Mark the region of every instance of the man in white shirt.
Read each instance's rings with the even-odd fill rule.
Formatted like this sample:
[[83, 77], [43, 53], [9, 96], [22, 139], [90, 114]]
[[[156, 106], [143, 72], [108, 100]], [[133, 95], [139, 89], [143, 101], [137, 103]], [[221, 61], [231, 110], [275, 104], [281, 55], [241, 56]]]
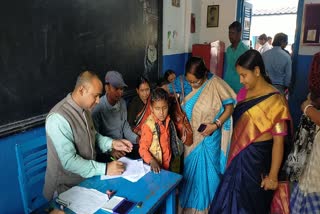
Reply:
[[268, 50], [272, 48], [269, 44], [268, 42], [268, 38], [267, 38], [266, 34], [261, 34], [258, 38], [259, 43], [261, 46], [258, 51], [262, 54]]
[[267, 39], [267, 41], [272, 48], [272, 39], [274, 39], [270, 36], [268, 36]]

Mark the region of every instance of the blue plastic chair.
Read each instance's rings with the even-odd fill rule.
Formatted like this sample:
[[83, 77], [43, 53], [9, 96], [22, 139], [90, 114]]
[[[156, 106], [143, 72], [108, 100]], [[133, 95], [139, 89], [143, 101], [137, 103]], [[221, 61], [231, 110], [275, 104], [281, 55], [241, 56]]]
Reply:
[[18, 165], [18, 177], [23, 204], [25, 214], [31, 213], [31, 212], [40, 207], [47, 202], [43, 195], [42, 190], [43, 190], [45, 174], [47, 163], [47, 151], [46, 138], [44, 135], [37, 138], [20, 144], [16, 144], [15, 148], [17, 161]]

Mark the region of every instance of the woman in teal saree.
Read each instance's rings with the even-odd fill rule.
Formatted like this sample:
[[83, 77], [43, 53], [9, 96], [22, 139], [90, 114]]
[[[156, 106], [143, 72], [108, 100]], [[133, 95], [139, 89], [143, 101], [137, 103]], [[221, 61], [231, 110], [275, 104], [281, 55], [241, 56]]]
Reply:
[[[202, 59], [197, 57], [191, 57], [186, 64], [186, 70], [185, 77], [192, 87], [192, 92], [186, 96], [183, 106], [193, 130], [193, 144], [190, 146], [185, 146], [184, 160], [183, 181], [179, 194], [180, 209], [180, 213], [207, 213], [210, 203], [213, 198], [221, 176], [224, 172], [226, 164], [232, 129], [232, 121], [230, 116], [233, 111], [233, 107], [235, 103], [235, 94], [231, 88], [221, 79], [214, 75], [208, 80], [208, 71]], [[203, 129], [198, 131], [201, 124], [206, 125]]]

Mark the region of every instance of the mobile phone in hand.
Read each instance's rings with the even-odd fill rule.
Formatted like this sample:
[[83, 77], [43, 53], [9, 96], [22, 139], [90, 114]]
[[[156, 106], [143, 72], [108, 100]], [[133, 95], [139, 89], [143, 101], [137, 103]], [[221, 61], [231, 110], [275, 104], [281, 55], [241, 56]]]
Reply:
[[203, 124], [201, 124], [197, 130], [198, 132], [202, 132], [206, 129], [207, 125]]

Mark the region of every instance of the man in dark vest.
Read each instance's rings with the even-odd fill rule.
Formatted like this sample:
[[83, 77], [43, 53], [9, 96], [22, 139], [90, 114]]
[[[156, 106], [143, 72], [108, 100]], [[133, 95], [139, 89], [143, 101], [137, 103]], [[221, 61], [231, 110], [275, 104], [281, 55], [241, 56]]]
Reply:
[[122, 174], [125, 169], [124, 164], [118, 161], [114, 161], [106, 164], [95, 161], [96, 157], [96, 145], [104, 152], [113, 149], [120, 151], [131, 152], [132, 148], [132, 144], [128, 141], [123, 139], [119, 140], [114, 140], [108, 137], [103, 136], [96, 132], [93, 123], [90, 112], [95, 105], [99, 103], [100, 96], [102, 92], [102, 83], [96, 75], [89, 71], [85, 71], [79, 75], [75, 88], [72, 93], [68, 94], [64, 99], [54, 106], [47, 116], [46, 123], [47, 146], [48, 150], [47, 157], [47, 166], [45, 179], [44, 192], [45, 197], [49, 200], [70, 188], [77, 185], [86, 178], [98, 175], [117, 175]]

